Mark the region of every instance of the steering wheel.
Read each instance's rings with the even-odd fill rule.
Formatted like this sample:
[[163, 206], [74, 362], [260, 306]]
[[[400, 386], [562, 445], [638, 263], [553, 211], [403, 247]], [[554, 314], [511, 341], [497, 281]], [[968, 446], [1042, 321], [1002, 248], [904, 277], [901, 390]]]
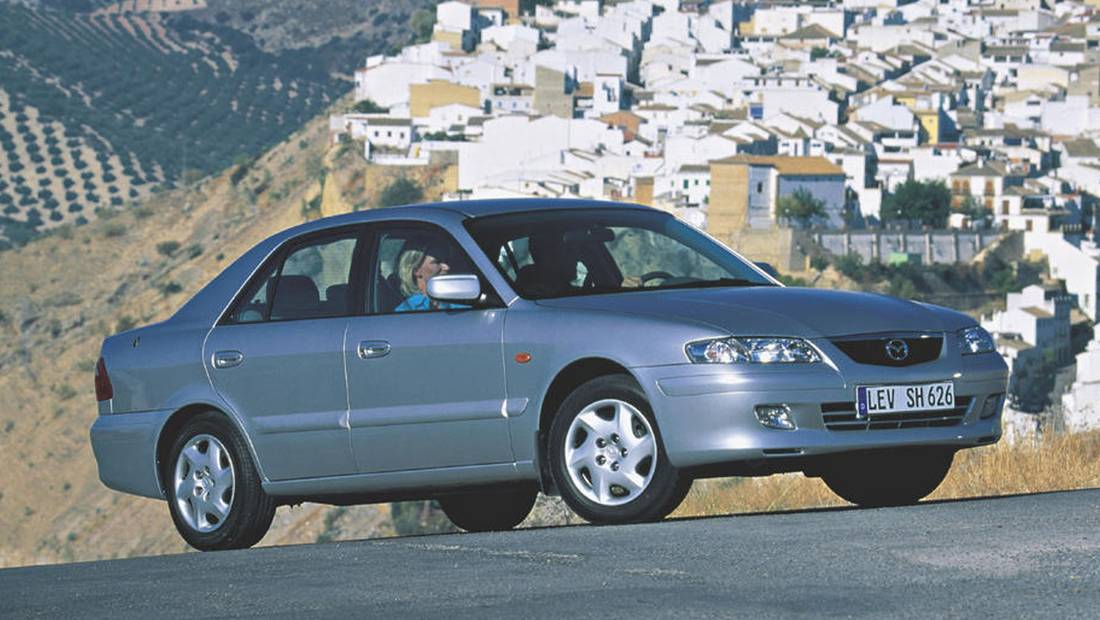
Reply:
[[674, 278], [672, 274], [665, 271], [650, 271], [640, 276], [641, 285], [645, 287], [647, 282], [658, 279], [667, 280]]

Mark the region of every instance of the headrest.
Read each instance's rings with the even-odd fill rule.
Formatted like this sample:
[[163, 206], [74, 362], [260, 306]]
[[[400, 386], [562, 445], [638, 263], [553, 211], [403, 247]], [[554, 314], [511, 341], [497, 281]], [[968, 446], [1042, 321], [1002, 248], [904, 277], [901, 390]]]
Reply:
[[276, 294], [271, 312], [272, 318], [286, 318], [287, 315], [300, 316], [319, 309], [320, 299], [316, 285], [310, 277], [302, 275], [285, 275], [280, 277], [276, 289]]

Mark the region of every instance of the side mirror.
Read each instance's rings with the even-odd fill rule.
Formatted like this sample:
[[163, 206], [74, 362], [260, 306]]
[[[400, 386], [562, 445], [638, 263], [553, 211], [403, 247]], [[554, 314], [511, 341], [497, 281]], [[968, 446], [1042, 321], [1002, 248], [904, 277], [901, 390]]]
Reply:
[[475, 275], [441, 275], [430, 278], [427, 283], [427, 294], [431, 299], [442, 302], [475, 303], [481, 298], [481, 290], [479, 278]]
[[770, 276], [778, 280], [780, 276], [779, 272], [770, 264], [766, 262], [755, 262], [754, 264], [760, 269], [766, 273]]

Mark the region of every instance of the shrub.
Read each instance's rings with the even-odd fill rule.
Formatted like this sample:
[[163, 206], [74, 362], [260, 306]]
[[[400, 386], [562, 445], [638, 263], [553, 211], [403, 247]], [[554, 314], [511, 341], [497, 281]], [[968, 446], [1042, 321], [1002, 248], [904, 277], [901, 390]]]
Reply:
[[181, 292], [183, 288], [180, 284], [174, 281], [170, 281], [162, 284], [159, 288], [160, 292], [166, 297]]
[[124, 332], [136, 327], [136, 321], [133, 317], [126, 315], [118, 319], [115, 328], [116, 333]]
[[198, 257], [203, 254], [204, 249], [202, 245], [197, 243], [195, 243], [188, 246], [187, 251], [187, 257], [193, 259]]
[[389, 110], [380, 106], [370, 99], [366, 99], [356, 103], [354, 107], [355, 112], [366, 114], [375, 113], [385, 113]]
[[396, 534], [404, 536], [409, 535], [447, 532], [453, 531], [453, 527], [435, 501], [411, 501], [391, 503], [391, 516]]
[[108, 222], [103, 228], [104, 235], [108, 238], [116, 238], [124, 236], [127, 231], [126, 226], [119, 222]]
[[64, 401], [69, 400], [78, 395], [78, 393], [73, 387], [67, 384], [63, 384], [55, 389], [55, 392], [60, 399]]
[[400, 177], [392, 182], [383, 190], [379, 199], [379, 206], [384, 207], [401, 205], [415, 203], [423, 198], [423, 189], [413, 181], [405, 177]]
[[849, 255], [837, 257], [833, 262], [838, 271], [850, 278], [860, 282], [863, 278], [865, 270], [861, 256], [857, 254], [847, 254]]
[[156, 246], [156, 251], [163, 256], [168, 257], [172, 256], [177, 252], [181, 244], [177, 241], [171, 240], [158, 243]]

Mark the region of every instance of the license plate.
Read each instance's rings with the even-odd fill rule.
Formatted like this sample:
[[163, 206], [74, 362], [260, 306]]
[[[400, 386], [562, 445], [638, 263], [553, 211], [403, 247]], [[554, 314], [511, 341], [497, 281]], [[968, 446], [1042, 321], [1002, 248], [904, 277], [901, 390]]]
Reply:
[[952, 409], [955, 405], [953, 381], [929, 384], [890, 386], [859, 386], [856, 390], [857, 413], [860, 418], [887, 413]]

